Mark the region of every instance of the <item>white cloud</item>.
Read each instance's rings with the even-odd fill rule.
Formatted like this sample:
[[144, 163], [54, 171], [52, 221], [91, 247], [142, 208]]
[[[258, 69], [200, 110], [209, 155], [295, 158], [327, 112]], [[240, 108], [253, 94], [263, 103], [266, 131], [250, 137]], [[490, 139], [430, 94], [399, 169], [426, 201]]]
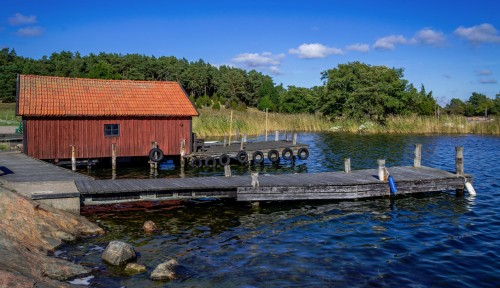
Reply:
[[486, 76], [491, 75], [493, 74], [491, 70], [485, 69], [481, 70], [479, 70], [477, 71], [477, 75], [482, 76]]
[[283, 53], [275, 55], [269, 52], [265, 52], [261, 53], [246, 53], [240, 54], [236, 56], [232, 59], [233, 62], [238, 63], [250, 68], [259, 68], [264, 69], [268, 71], [273, 74], [280, 74], [279, 66], [285, 57]]
[[379, 39], [373, 44], [373, 48], [383, 50], [394, 50], [396, 44], [408, 44], [410, 41], [405, 38], [404, 36], [400, 35], [391, 35], [389, 36], [383, 37]]
[[355, 51], [365, 53], [369, 52], [370, 48], [371, 47], [367, 44], [363, 44], [358, 43], [354, 44], [353, 44], [346, 47], [345, 49], [349, 51]]
[[260, 53], [262, 54], [256, 53], [246, 53], [240, 54], [233, 58], [233, 61], [237, 63], [241, 63], [249, 67], [262, 67], [280, 65], [282, 60], [285, 56], [284, 54], [272, 55], [272, 53], [266, 52]]
[[44, 30], [43, 28], [39, 27], [25, 27], [27, 28], [22, 28], [17, 31], [16, 34], [17, 35], [23, 37], [34, 37], [43, 34]]
[[500, 37], [496, 29], [492, 25], [487, 23], [483, 23], [483, 24], [466, 28], [466, 27], [461, 26], [454, 31], [455, 35], [466, 40], [472, 44], [489, 43], [500, 43]]
[[299, 58], [306, 59], [324, 58], [330, 55], [338, 55], [343, 54], [343, 51], [340, 49], [332, 47], [328, 47], [322, 44], [318, 43], [313, 43], [311, 44], [301, 44], [298, 48], [294, 49], [289, 49], [289, 54], [297, 54]]
[[420, 44], [424, 44], [436, 46], [440, 46], [446, 42], [446, 39], [443, 33], [438, 31], [434, 31], [434, 30], [428, 28], [424, 28], [415, 34], [413, 41]]
[[8, 18], [8, 21], [10, 25], [15, 26], [25, 25], [29, 24], [33, 24], [37, 22], [36, 16], [32, 15], [28, 16], [23, 15], [19, 13], [17, 13], [13, 16]]
[[496, 79], [490, 78], [488, 79], [479, 79], [479, 82], [482, 84], [496, 84], [498, 83]]

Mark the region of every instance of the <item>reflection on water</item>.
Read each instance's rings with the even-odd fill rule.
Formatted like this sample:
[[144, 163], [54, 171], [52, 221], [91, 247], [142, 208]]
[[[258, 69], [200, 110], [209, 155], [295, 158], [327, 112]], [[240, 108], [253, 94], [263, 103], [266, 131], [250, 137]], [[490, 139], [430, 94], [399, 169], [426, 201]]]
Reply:
[[[264, 167], [265, 173], [307, 173], [321, 171], [343, 170], [343, 158], [350, 157], [353, 169], [373, 168], [378, 158], [386, 158], [388, 165], [411, 165], [413, 160], [413, 144], [422, 143], [422, 164], [454, 171], [454, 146], [464, 146], [465, 172], [474, 174], [477, 197], [458, 198], [452, 193], [429, 193], [416, 196], [340, 202], [310, 201], [261, 203], [258, 207], [232, 200], [180, 202], [173, 206], [139, 211], [118, 212], [108, 211], [88, 216], [107, 230], [107, 234], [62, 248], [58, 255], [97, 269], [93, 279], [89, 280], [93, 287], [163, 287], [164, 283], [154, 283], [149, 280], [149, 274], [160, 262], [173, 257], [193, 273], [188, 277], [168, 283], [168, 287], [330, 287], [334, 286], [455, 287], [496, 287], [500, 280], [500, 228], [500, 166], [494, 161], [499, 158], [500, 137], [469, 136], [412, 136], [348, 135], [323, 133], [301, 135], [300, 139], [310, 145], [312, 158], [296, 166], [284, 165], [280, 168]], [[145, 264], [149, 272], [132, 276], [125, 275], [118, 269], [109, 267], [101, 262], [100, 255], [107, 242], [116, 239], [132, 243], [140, 255], [138, 262]], [[153, 220], [160, 230], [157, 234], [146, 234], [141, 230], [145, 220]], [[249, 173], [247, 166], [236, 173]]]

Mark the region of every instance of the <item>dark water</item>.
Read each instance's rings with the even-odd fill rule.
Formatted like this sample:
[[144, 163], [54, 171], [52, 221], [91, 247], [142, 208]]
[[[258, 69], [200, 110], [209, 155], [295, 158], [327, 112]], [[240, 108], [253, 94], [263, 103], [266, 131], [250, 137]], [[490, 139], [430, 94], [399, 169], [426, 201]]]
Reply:
[[[299, 135], [300, 141], [310, 144], [311, 158], [294, 167], [286, 164], [279, 168], [268, 166], [253, 169], [263, 169], [265, 173], [306, 173], [322, 171], [343, 170], [343, 158], [350, 157], [353, 169], [374, 168], [378, 158], [386, 158], [387, 166], [412, 165], [414, 144], [422, 143], [422, 165], [454, 171], [454, 146], [464, 146], [465, 171], [474, 175], [477, 196], [456, 197], [453, 191], [422, 194], [417, 196], [355, 201], [331, 202], [286, 202], [264, 203], [257, 207], [233, 201], [191, 201], [157, 210], [100, 213], [88, 216], [107, 230], [107, 235], [66, 246], [56, 254], [96, 269], [94, 276], [89, 282], [92, 287], [364, 287], [498, 287], [500, 282], [500, 152], [500, 137], [471, 136], [348, 135], [323, 133]], [[116, 239], [132, 244], [140, 255], [138, 262], [147, 266], [149, 272], [131, 276], [124, 275], [120, 270], [101, 263], [100, 256], [108, 241]], [[186, 272], [181, 279], [170, 282], [152, 282], [148, 274], [160, 263], [173, 257], [185, 267]], [[160, 229], [159, 233], [148, 235], [141, 230], [145, 220], [153, 220]], [[177, 172], [169, 169], [158, 177], [175, 177]], [[222, 173], [202, 170], [188, 173], [208, 175]], [[247, 167], [235, 172], [239, 174], [249, 173]]]

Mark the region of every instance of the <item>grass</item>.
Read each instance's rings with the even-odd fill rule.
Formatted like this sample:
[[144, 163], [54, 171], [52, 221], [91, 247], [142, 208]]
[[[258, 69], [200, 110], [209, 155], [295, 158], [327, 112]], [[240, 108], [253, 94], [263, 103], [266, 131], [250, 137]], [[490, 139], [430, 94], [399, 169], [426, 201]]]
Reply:
[[[471, 121], [462, 116], [443, 116], [439, 117], [410, 115], [406, 116], [389, 116], [383, 124], [377, 122], [348, 119], [343, 119], [328, 121], [325, 117], [309, 114], [288, 114], [268, 113], [268, 131], [272, 132], [276, 130], [313, 132], [322, 131], [358, 133], [379, 133], [402, 134], [483, 134], [500, 135], [500, 117], [493, 117], [486, 121]], [[199, 110], [200, 116], [193, 119], [193, 131], [200, 137], [229, 135], [230, 110], [223, 109], [217, 110], [207, 108]], [[266, 126], [265, 121], [265, 112], [254, 109], [249, 109], [245, 112], [233, 111], [232, 135], [234, 135], [237, 127], [240, 132], [249, 135], [261, 135], [265, 133]]]
[[15, 112], [16, 103], [0, 103], [0, 126], [18, 126], [21, 120], [21, 117], [16, 117]]

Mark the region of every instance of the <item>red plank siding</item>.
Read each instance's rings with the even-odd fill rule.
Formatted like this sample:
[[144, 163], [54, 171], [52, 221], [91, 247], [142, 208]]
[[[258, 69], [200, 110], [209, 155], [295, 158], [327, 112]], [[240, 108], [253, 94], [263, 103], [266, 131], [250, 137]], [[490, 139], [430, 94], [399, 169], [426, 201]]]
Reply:
[[[118, 157], [141, 156], [147, 156], [151, 147], [151, 142], [155, 140], [165, 155], [180, 155], [180, 140], [186, 139], [187, 153], [190, 153], [191, 141], [191, 117], [156, 117], [134, 118], [45, 118], [26, 118], [24, 131], [28, 145], [25, 152], [32, 157], [40, 159], [67, 159], [71, 157], [71, 144], [76, 146], [76, 157], [84, 159], [95, 158], [111, 157], [111, 144], [116, 143]], [[116, 137], [104, 137], [104, 124], [120, 124], [120, 135]]]

